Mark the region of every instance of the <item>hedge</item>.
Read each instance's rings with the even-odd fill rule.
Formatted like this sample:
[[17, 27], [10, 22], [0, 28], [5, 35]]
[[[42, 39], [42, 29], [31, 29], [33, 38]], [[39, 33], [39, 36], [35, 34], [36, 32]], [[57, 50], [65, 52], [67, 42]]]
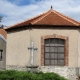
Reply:
[[11, 70], [7, 70], [5, 71], [0, 71], [0, 80], [68, 80], [66, 78], [62, 77], [59, 75], [55, 73], [45, 73], [41, 72], [37, 73], [33, 73], [25, 71], [15, 71]]

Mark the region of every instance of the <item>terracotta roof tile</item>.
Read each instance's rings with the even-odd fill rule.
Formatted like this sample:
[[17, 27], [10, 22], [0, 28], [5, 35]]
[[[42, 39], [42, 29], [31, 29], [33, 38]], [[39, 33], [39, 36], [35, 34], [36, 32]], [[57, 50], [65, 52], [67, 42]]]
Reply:
[[14, 27], [18, 27], [31, 24], [34, 25], [62, 25], [66, 26], [64, 25], [73, 26], [80, 26], [80, 23], [76, 21], [75, 20], [68, 17], [56, 11], [51, 9], [51, 10], [48, 11], [36, 17], [30, 19], [22, 22], [14, 25], [7, 28], [5, 29], [9, 29]]
[[4, 29], [0, 28], [0, 33], [6, 40], [7, 34], [7, 33]]

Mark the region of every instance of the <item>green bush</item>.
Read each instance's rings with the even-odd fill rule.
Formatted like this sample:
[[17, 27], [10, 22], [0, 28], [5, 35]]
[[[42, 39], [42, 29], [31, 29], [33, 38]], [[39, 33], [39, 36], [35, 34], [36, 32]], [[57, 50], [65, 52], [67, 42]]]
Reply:
[[0, 80], [68, 80], [66, 79], [63, 77], [62, 77], [59, 75], [55, 73], [45, 73], [41, 72], [37, 73], [32, 73], [25, 71], [15, 71], [11, 70], [8, 70], [4, 71], [0, 71]]

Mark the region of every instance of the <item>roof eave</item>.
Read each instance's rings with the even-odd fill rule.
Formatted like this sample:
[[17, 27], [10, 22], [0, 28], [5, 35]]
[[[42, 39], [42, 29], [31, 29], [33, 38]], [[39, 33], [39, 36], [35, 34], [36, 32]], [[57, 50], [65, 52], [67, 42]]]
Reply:
[[[45, 28], [49, 27], [52, 28], [50, 27], [57, 28], [55, 27], [61, 28], [61, 27], [65, 28], [69, 27], [73, 29], [76, 28], [76, 29], [80, 29], [80, 24], [79, 26], [77, 25], [57, 25], [45, 24], [27, 24], [29, 25], [17, 26], [19, 27], [6, 28], [5, 30], [7, 31], [17, 29], [26, 29], [35, 28], [33, 27], [37, 28]], [[39, 27], [39, 26], [40, 26], [41, 27]]]

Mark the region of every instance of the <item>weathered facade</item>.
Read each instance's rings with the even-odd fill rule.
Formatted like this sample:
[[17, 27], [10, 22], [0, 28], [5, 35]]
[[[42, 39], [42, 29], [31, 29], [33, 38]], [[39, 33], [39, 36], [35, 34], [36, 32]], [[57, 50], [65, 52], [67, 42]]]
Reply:
[[[79, 73], [77, 70], [80, 66], [80, 47], [80, 23], [74, 20], [63, 15], [58, 12], [51, 9], [47, 12], [43, 14], [31, 19], [20, 23], [7, 28], [6, 27], [7, 33], [7, 47], [6, 64], [6, 69], [24, 70], [27, 70], [27, 66], [30, 65], [31, 56], [30, 51], [28, 48], [31, 44], [32, 41], [34, 43], [34, 47], [36, 47], [39, 49], [36, 51], [34, 51], [34, 65], [38, 65], [39, 67], [38, 69], [44, 72], [55, 72], [61, 74], [63, 76], [64, 76], [69, 79], [75, 80]], [[70, 74], [71, 72], [72, 76], [71, 78]]]
[[0, 28], [0, 69], [6, 69], [6, 35], [7, 35], [6, 31], [2, 28]]

